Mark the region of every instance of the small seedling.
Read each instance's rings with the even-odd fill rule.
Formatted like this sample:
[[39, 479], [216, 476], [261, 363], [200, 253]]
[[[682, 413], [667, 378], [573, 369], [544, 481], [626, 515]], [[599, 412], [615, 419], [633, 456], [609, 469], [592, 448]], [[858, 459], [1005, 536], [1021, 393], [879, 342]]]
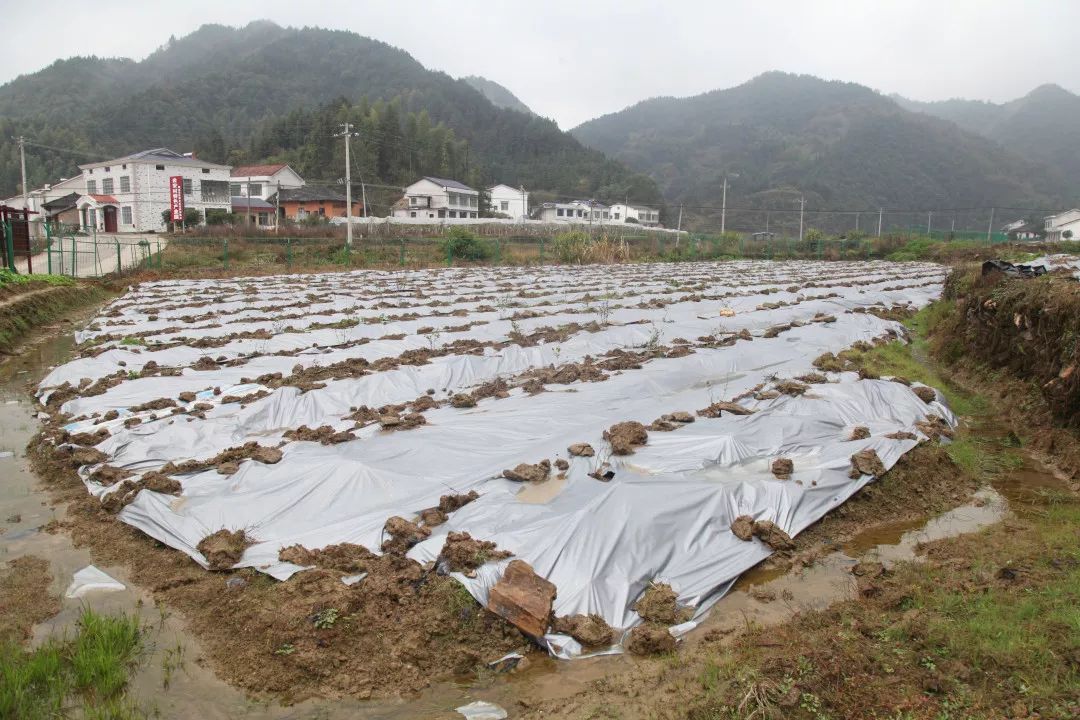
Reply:
[[339, 611], [335, 608], [328, 608], [315, 614], [314, 624], [317, 629], [329, 629], [333, 627], [339, 616]]

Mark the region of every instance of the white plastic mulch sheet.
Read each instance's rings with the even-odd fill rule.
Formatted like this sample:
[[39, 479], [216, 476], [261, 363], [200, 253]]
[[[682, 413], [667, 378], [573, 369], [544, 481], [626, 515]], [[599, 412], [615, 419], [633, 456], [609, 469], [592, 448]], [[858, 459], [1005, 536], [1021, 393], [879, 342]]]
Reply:
[[1045, 267], [1047, 272], [1060, 271], [1070, 272], [1076, 280], [1080, 280], [1080, 256], [1063, 254], [1052, 254], [1043, 256], [1020, 264], [1030, 267]]
[[[917, 443], [883, 437], [935, 414], [952, 422], [946, 406], [921, 401], [905, 384], [836, 372], [801, 396], [755, 400], [752, 389], [810, 372], [816, 356], [901, 331], [899, 324], [861, 310], [873, 306], [924, 305], [939, 294], [945, 269], [929, 264], [743, 262], [543, 268], [460, 269], [143, 283], [108, 308], [78, 340], [106, 339], [103, 352], [59, 366], [41, 384], [41, 391], [125, 370], [132, 377], [98, 395], [69, 399], [62, 410], [87, 419], [68, 426], [73, 433], [105, 426], [113, 435], [98, 446], [113, 464], [139, 473], [189, 459], [204, 459], [252, 440], [271, 447], [300, 425], [351, 429], [350, 408], [408, 402], [434, 388], [437, 401], [499, 376], [517, 383], [523, 370], [601, 357], [613, 349], [662, 349], [683, 338], [696, 346], [691, 355], [654, 359], [600, 381], [550, 385], [536, 396], [515, 388], [506, 399], [488, 398], [465, 410], [445, 404], [425, 413], [427, 424], [409, 431], [356, 430], [357, 439], [334, 445], [288, 441], [278, 464], [245, 461], [233, 476], [206, 471], [183, 475], [181, 497], [143, 490], [119, 519], [206, 564], [195, 545], [221, 528], [243, 529], [256, 540], [240, 561], [282, 580], [303, 568], [278, 561], [278, 549], [298, 543], [312, 549], [349, 541], [378, 551], [389, 516], [412, 518], [448, 493], [481, 493], [408, 553], [419, 562], [435, 560], [449, 531], [466, 531], [522, 558], [558, 587], [555, 614], [598, 613], [617, 629], [639, 621], [631, 606], [651, 581], [669, 582], [683, 604], [706, 609], [744, 571], [771, 553], [760, 541], [740, 542], [728, 528], [739, 514], [773, 521], [793, 536], [842, 503], [871, 478], [849, 479], [850, 455], [873, 447], [887, 468]], [[263, 387], [240, 379], [361, 357], [371, 361], [469, 338], [500, 343], [514, 333], [595, 321], [601, 325], [556, 342], [524, 347], [511, 343], [337, 381], [307, 392], [284, 386], [245, 406], [221, 398], [249, 394]], [[617, 421], [637, 420], [647, 424], [664, 414], [739, 397], [754, 415], [703, 418], [672, 432], [650, 432], [647, 444], [629, 456], [613, 456], [601, 433]], [[597, 457], [572, 459], [564, 481], [538, 492], [498, 477], [519, 463], [566, 457], [569, 444], [592, 443]], [[141, 424], [125, 427], [132, 406], [187, 391], [213, 407], [202, 418], [159, 411], [140, 411]], [[482, 603], [505, 562], [484, 565], [474, 578], [457, 576]], [[191, 346], [199, 339], [262, 330], [264, 335], [205, 349]], [[149, 360], [184, 369], [176, 377], [135, 377]], [[724, 347], [701, 347], [702, 336], [725, 337], [744, 330], [754, 336]], [[794, 460], [792, 480], [776, 480], [768, 468], [778, 455]], [[609, 483], [586, 475], [606, 460], [616, 474]], [[870, 438], [850, 442], [851, 430], [859, 425], [870, 428]], [[766, 339], [767, 328], [795, 322], [796, 326]], [[110, 490], [88, 480], [88, 491], [100, 496]], [[561, 653], [576, 653], [573, 641], [563, 638]], [[310, 327], [345, 320], [350, 327]]]

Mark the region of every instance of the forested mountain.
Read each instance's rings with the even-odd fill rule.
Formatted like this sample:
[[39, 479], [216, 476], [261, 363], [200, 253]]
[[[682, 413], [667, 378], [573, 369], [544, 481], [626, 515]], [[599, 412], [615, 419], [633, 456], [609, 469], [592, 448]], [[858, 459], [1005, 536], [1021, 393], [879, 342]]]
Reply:
[[803, 193], [810, 208], [918, 208], [1014, 206], [1045, 207], [1061, 198], [1065, 184], [1061, 175], [946, 121], [902, 109], [894, 101], [860, 85], [775, 72], [765, 74], [737, 87], [686, 98], [655, 98], [586, 123], [571, 131], [579, 140], [655, 177], [669, 202], [718, 207], [724, 174], [739, 174], [729, 191], [729, 204], [745, 207], [788, 206]]
[[1048, 84], [1039, 87], [1021, 98], [1003, 104], [957, 99], [934, 102], [920, 102], [892, 96], [902, 107], [949, 120], [964, 128], [995, 141], [1005, 148], [1032, 160], [1044, 163], [1056, 169], [1071, 181], [1068, 189], [1075, 195], [1080, 194], [1080, 97], [1056, 85]]
[[498, 107], [514, 110], [525, 113], [532, 114], [532, 110], [507, 88], [496, 82], [480, 76], [466, 76], [462, 79], [484, 95], [488, 100]]
[[206, 159], [239, 163], [287, 159], [311, 177], [335, 179], [345, 175], [338, 141], [331, 136], [346, 117], [357, 123], [355, 168], [369, 182], [402, 185], [421, 173], [437, 173], [476, 182], [497, 181], [562, 194], [659, 200], [655, 182], [587, 149], [549, 120], [497, 107], [466, 82], [426, 69], [403, 50], [352, 33], [314, 28], [290, 29], [260, 20], [240, 29], [208, 24], [184, 38], [173, 39], [143, 61], [95, 58], [66, 59], [0, 87], [0, 197], [17, 192], [19, 155], [11, 138], [22, 134], [28, 137], [27, 166], [31, 187], [75, 173], [77, 163], [165, 145], [179, 151], [195, 150]]

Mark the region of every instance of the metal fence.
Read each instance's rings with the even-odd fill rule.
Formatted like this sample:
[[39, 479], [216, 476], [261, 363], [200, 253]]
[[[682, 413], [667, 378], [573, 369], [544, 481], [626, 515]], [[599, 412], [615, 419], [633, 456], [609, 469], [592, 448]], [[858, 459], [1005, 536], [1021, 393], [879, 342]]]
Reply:
[[740, 233], [663, 235], [653, 234], [611, 236], [577, 234], [587, 251], [567, 240], [566, 234], [552, 237], [526, 235], [497, 237], [456, 236], [414, 237], [365, 237], [348, 246], [342, 237], [212, 237], [155, 235], [138, 238], [85, 234], [63, 227], [50, 227], [45, 238], [31, 239], [30, 258], [14, 257], [16, 271], [59, 274], [87, 278], [111, 276], [147, 271], [170, 275], [214, 273], [255, 274], [358, 268], [410, 268], [470, 265], [502, 266], [597, 262], [692, 261], [742, 258], [847, 260], [864, 259], [913, 259], [932, 242], [959, 247], [984, 247], [1008, 242], [1004, 235], [969, 237], [959, 234], [925, 236], [914, 233], [893, 233], [882, 236], [828, 236], [813, 232], [802, 238]]

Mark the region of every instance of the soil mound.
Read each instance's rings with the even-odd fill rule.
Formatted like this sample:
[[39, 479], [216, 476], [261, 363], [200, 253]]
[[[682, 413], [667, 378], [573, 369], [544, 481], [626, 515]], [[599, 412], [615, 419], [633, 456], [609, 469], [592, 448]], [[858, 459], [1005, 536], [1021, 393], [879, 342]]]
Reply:
[[429, 529], [416, 524], [398, 516], [393, 516], [388, 519], [384, 527], [384, 533], [390, 537], [382, 543], [382, 552], [402, 555], [414, 545], [426, 539], [432, 533]]
[[648, 588], [634, 606], [635, 611], [646, 621], [666, 625], [675, 625], [688, 619], [692, 614], [692, 608], [680, 609], [677, 604], [677, 595], [668, 584], [660, 583], [654, 583]]
[[314, 566], [325, 569], [338, 571], [348, 574], [356, 574], [368, 571], [370, 564], [378, 557], [362, 545], [347, 543], [341, 543], [327, 546], [317, 550], [310, 550], [298, 544], [283, 548], [279, 552], [279, 560], [303, 566]]
[[753, 536], [753, 520], [751, 516], [747, 515], [743, 515], [736, 518], [732, 523], [730, 527], [733, 534], [742, 541], [750, 541]]
[[255, 541], [247, 536], [244, 530], [230, 531], [225, 528], [201, 539], [196, 548], [205, 558], [211, 570], [224, 571], [231, 569], [241, 558], [246, 548], [252, 546]]
[[551, 630], [555, 632], [569, 635], [586, 647], [610, 646], [614, 640], [614, 631], [601, 616], [594, 614], [587, 615], [579, 614], [577, 615], [560, 617], [555, 619]]
[[447, 535], [445, 543], [439, 557], [440, 566], [451, 572], [466, 572], [474, 570], [490, 561], [502, 559], [512, 556], [510, 552], [498, 550], [494, 542], [473, 539], [468, 532], [451, 532]]
[[632, 654], [644, 656], [672, 652], [677, 648], [675, 638], [668, 632], [666, 628], [647, 625], [641, 625], [631, 630], [624, 644], [625, 649]]
[[753, 535], [757, 537], [768, 546], [775, 550], [781, 551], [794, 549], [795, 545], [791, 537], [772, 521], [764, 520], [753, 522]]
[[551, 465], [549, 460], [545, 459], [535, 464], [520, 463], [514, 469], [505, 469], [501, 475], [507, 479], [517, 482], [541, 482], [547, 479], [550, 473]]
[[852, 431], [848, 439], [853, 441], [858, 440], [865, 439], [870, 437], [870, 432], [868, 428], [864, 426], [856, 426]]
[[646, 444], [648, 436], [646, 428], [642, 423], [635, 421], [625, 421], [614, 425], [604, 432], [603, 436], [611, 445], [612, 453], [616, 455], [626, 455], [633, 454], [634, 447]]
[[771, 465], [771, 470], [773, 474], [777, 479], [784, 480], [790, 479], [794, 469], [793, 461], [786, 458], [778, 458], [773, 461]]
[[568, 447], [569, 454], [573, 456], [586, 457], [591, 457], [595, 455], [595, 451], [591, 445], [587, 443], [574, 443]]
[[867, 448], [856, 453], [851, 456], [851, 469], [848, 476], [855, 480], [863, 475], [870, 475], [877, 479], [886, 473], [885, 468], [875, 450]]

